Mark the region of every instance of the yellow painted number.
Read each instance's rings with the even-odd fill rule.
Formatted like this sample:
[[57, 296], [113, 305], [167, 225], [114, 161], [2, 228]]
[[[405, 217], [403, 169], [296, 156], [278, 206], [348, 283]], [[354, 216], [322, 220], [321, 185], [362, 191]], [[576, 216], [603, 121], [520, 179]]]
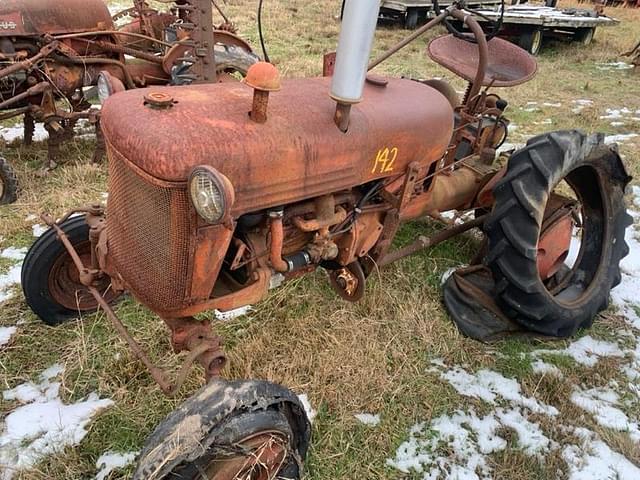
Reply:
[[398, 149], [399, 148], [395, 147], [391, 149], [388, 148], [380, 149], [377, 154], [371, 174], [376, 174], [392, 172], [394, 169], [394, 164], [397, 158], [398, 154]]

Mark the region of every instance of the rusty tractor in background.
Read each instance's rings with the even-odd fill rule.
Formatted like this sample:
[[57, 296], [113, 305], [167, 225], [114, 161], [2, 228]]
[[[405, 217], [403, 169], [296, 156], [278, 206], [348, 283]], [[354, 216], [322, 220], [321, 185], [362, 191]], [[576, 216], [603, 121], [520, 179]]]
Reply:
[[[97, 93], [103, 97], [116, 91], [159, 85], [182, 85], [230, 80], [233, 73], [245, 74], [250, 65], [259, 60], [247, 43], [236, 35], [234, 27], [221, 9], [211, 0], [187, 0], [163, 1], [171, 5], [167, 12], [154, 11], [142, 0], [133, 0], [133, 7], [112, 16], [102, 0], [7, 0], [0, 3], [0, 121], [24, 115], [24, 144], [31, 144], [35, 122], [42, 122], [49, 135], [47, 169], [55, 167], [60, 143], [73, 134], [75, 124], [82, 118], [97, 126], [100, 112], [88, 102], [87, 87], [97, 86]], [[15, 176], [5, 159], [0, 160], [0, 204], [15, 200], [17, 187]], [[100, 129], [96, 128], [99, 143], [93, 160], [98, 161], [103, 154]], [[214, 26], [213, 10], [223, 18], [221, 24]]]
[[[215, 309], [227, 311], [258, 302], [284, 282], [323, 268], [334, 291], [347, 302], [362, 299], [372, 271], [476, 228], [484, 235], [471, 266], [454, 272], [444, 287], [444, 303], [462, 333], [485, 341], [513, 334], [567, 337], [588, 326], [607, 304], [610, 290], [620, 282], [619, 262], [628, 252], [624, 234], [631, 220], [624, 205], [624, 190], [630, 179], [615, 146], [604, 145], [604, 135], [565, 130], [533, 137], [524, 148], [502, 156], [497, 153], [509, 135], [508, 102], [493, 90], [525, 83], [536, 74], [537, 63], [529, 53], [502, 39], [487, 37], [478, 23], [454, 3], [375, 61], [369, 62], [380, 0], [347, 0], [337, 53], [325, 58], [325, 77], [282, 80], [274, 64], [261, 62], [250, 67], [244, 82], [151, 88], [120, 93], [105, 101], [101, 119], [109, 162], [109, 194], [106, 208], [99, 204], [79, 208], [57, 221], [45, 214], [41, 217], [51, 228], [29, 249], [22, 271], [23, 292], [30, 307], [46, 324], [55, 325], [100, 308], [167, 395], [175, 394], [193, 363], [202, 365], [208, 384], [172, 414], [148, 438], [133, 479], [300, 479], [310, 436], [310, 423], [298, 398], [285, 387], [262, 381], [225, 381], [220, 377], [226, 362], [222, 341], [204, 314]], [[444, 79], [418, 80], [383, 77], [368, 72], [446, 18], [465, 22], [472, 34], [457, 31], [453, 22], [445, 23], [451, 34], [430, 41], [429, 57], [469, 83], [463, 98]], [[111, 304], [126, 291], [166, 322], [174, 351], [187, 353], [184, 366], [174, 382], [156, 365], [118, 317]], [[431, 236], [420, 235], [405, 247], [391, 248], [402, 223], [424, 217], [442, 220], [447, 226]], [[441, 214], [457, 210], [457, 221], [446, 222]]]

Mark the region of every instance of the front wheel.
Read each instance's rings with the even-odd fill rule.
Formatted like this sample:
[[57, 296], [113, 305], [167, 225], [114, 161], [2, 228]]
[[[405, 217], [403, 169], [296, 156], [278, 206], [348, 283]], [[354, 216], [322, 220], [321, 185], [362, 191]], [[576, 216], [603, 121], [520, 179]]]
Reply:
[[577, 28], [573, 36], [574, 40], [585, 46], [587, 46], [591, 44], [593, 40], [595, 32], [595, 28], [591, 27], [592, 28]]
[[14, 202], [17, 200], [18, 186], [17, 178], [13, 169], [4, 157], [0, 156], [0, 205], [9, 204]]
[[[577, 131], [561, 131], [534, 137], [510, 158], [505, 176], [494, 189], [496, 202], [485, 227], [489, 244], [487, 262], [494, 276], [496, 300], [506, 315], [529, 330], [557, 337], [571, 336], [580, 328], [589, 327], [598, 313], [608, 306], [610, 290], [621, 281], [620, 260], [630, 252], [625, 240], [625, 229], [632, 223], [624, 205], [624, 190], [630, 179], [616, 150], [604, 144], [602, 135], [587, 136]], [[571, 223], [567, 224], [557, 213], [571, 205]], [[546, 232], [544, 226], [549, 223], [555, 224], [554, 232]], [[550, 221], [556, 215], [560, 222]]]
[[[68, 252], [58, 237], [55, 229], [49, 229], [35, 241], [29, 250], [23, 263], [21, 283], [27, 303], [34, 313], [48, 325], [54, 326], [79, 316], [83, 313], [91, 313], [97, 311], [99, 307], [93, 296], [80, 281], [79, 273]], [[91, 243], [89, 239], [89, 227], [83, 215], [68, 219], [60, 225], [79, 255], [84, 265], [91, 265]], [[96, 286], [109, 303], [114, 302], [119, 295], [110, 288], [110, 278], [104, 275]]]
[[247, 381], [227, 382], [223, 380], [216, 380], [204, 387], [164, 420], [149, 437], [139, 458], [134, 480], [234, 480], [238, 479], [253, 480], [300, 479], [310, 436], [310, 425], [303, 407], [297, 397], [286, 389], [278, 385], [260, 381]]

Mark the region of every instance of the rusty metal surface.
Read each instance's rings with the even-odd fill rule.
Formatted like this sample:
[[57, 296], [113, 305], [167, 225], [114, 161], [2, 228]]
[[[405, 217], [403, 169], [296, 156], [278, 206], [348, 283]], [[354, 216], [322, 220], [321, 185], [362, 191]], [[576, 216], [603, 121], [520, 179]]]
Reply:
[[[264, 124], [256, 124], [249, 119], [247, 113], [251, 107], [253, 91], [242, 84], [222, 84], [166, 89], [178, 102], [171, 110], [159, 112], [148, 109], [143, 103], [144, 90], [125, 92], [109, 99], [103, 107], [103, 131], [114, 149], [126, 153], [130, 161], [155, 178], [184, 183], [193, 167], [204, 164], [212, 166], [228, 177], [236, 190], [235, 215], [314, 197], [327, 191], [351, 187], [373, 179], [401, 174], [411, 161], [427, 165], [441, 157], [448, 145], [453, 126], [452, 109], [447, 100], [435, 90], [416, 82], [391, 79], [387, 88], [365, 85], [365, 101], [353, 107], [351, 126], [346, 134], [341, 134], [332, 121], [335, 104], [328, 96], [329, 80], [325, 78], [286, 80], [281, 91], [270, 95], [269, 120]], [[136, 134], [141, 121], [147, 125], [145, 139]], [[216, 146], [216, 156], [211, 155], [211, 145]]]
[[[488, 42], [488, 56], [489, 60], [486, 73], [482, 81], [482, 86], [506, 87], [521, 84], [531, 79], [537, 73], [537, 63], [535, 58], [522, 49], [505, 40], [498, 38], [494, 38]], [[471, 82], [475, 78], [479, 63], [479, 55], [477, 45], [457, 38], [452, 35], [445, 35], [432, 40], [428, 46], [428, 55], [436, 62], [461, 77]]]
[[102, 0], [3, 0], [0, 4], [0, 36], [13, 36], [20, 35], [31, 36], [47, 34], [53, 35], [85, 31], [113, 29], [113, 23], [108, 8]]

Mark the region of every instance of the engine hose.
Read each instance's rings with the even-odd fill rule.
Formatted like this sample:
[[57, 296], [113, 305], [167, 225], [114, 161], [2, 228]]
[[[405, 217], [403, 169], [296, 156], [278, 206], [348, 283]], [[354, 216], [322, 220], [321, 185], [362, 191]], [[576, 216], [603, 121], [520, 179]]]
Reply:
[[[491, 25], [489, 32], [485, 34], [487, 42], [497, 36], [502, 27], [504, 18], [505, 6], [505, 0], [501, 0], [501, 8], [499, 20], [494, 21], [474, 10], [470, 9], [464, 5], [465, 1], [459, 2], [459, 8], [479, 16], [486, 19]], [[477, 41], [473, 35], [469, 35], [456, 29], [449, 20], [445, 19], [443, 22], [450, 33], [456, 37], [471, 43], [477, 43]], [[438, 0], [433, 0], [433, 5], [435, 13], [439, 15], [441, 11]]]
[[261, 46], [264, 58], [264, 61], [270, 63], [270, 59], [265, 45], [263, 32], [262, 25], [262, 18], [263, 0], [259, 0], [258, 11], [257, 15], [258, 25], [258, 29]]

